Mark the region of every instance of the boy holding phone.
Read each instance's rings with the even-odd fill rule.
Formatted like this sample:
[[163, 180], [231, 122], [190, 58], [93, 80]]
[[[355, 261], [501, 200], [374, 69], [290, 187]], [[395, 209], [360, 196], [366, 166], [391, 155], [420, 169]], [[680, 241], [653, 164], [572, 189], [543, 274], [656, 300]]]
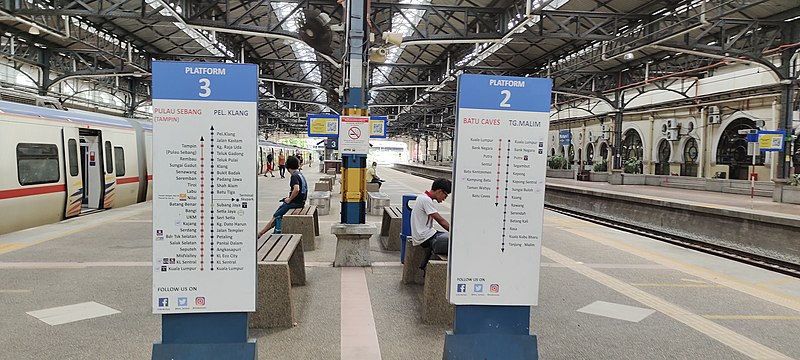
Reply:
[[275, 212], [272, 218], [269, 222], [258, 234], [258, 238], [262, 237], [265, 233], [274, 227], [275, 229], [274, 234], [281, 234], [282, 217], [291, 209], [304, 207], [307, 196], [308, 188], [306, 180], [303, 175], [299, 170], [299, 161], [295, 156], [290, 156], [286, 161], [286, 168], [290, 174], [290, 192], [289, 196], [281, 200], [281, 204]]

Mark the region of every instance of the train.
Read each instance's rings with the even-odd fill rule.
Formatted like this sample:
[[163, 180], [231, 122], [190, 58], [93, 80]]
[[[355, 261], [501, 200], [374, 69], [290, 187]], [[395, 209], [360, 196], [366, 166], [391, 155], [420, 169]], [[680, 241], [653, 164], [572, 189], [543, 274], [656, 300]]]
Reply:
[[[104, 210], [152, 200], [152, 140], [153, 130], [150, 121], [118, 117], [73, 109], [63, 110], [4, 101], [0, 101], [0, 215], [0, 235]], [[267, 153], [273, 153], [276, 165], [279, 152], [289, 155], [302, 154], [306, 160], [313, 158], [309, 150], [267, 141], [259, 141], [256, 171], [260, 176], [267, 172]]]

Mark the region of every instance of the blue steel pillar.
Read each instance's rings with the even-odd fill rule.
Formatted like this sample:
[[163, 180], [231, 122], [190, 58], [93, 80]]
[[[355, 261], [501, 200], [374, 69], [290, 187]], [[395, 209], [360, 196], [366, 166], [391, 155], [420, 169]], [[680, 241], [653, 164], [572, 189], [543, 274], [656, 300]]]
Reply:
[[248, 313], [244, 312], [236, 313], [211, 313], [199, 314], [195, 313], [179, 314], [162, 314], [162, 341], [153, 345], [152, 360], [202, 360], [227, 359], [257, 359], [256, 342], [248, 339]]
[[530, 306], [494, 306], [472, 305], [458, 305], [455, 310], [454, 330], [446, 334], [444, 349], [443, 360], [471, 360], [475, 359], [498, 360], [533, 360], [538, 359], [538, 349], [536, 336], [530, 334]]
[[[363, 73], [364, 49], [364, 20], [365, 13], [364, 0], [351, 0], [349, 12], [349, 28], [348, 39], [349, 47], [348, 51], [349, 57], [348, 77], [349, 85], [345, 106], [342, 113], [343, 116], [368, 116], [368, 110], [365, 103], [366, 79]], [[366, 176], [366, 154], [342, 155], [342, 184], [341, 223], [348, 224], [364, 224], [366, 212], [365, 206], [366, 194], [365, 188]]]

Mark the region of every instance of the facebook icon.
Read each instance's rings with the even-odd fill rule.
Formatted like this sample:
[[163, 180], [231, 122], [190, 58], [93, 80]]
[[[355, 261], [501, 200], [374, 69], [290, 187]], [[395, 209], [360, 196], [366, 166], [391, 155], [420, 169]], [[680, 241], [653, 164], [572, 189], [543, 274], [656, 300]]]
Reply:
[[467, 288], [466, 284], [460, 283], [458, 284], [457, 285], [457, 292], [460, 293], [465, 293]]
[[168, 307], [168, 298], [159, 298], [158, 301], [159, 307]]

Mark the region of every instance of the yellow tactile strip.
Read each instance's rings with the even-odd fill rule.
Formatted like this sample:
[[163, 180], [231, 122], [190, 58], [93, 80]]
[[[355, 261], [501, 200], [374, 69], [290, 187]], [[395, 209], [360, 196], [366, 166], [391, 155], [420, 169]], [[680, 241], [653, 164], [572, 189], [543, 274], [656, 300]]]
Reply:
[[633, 286], [613, 277], [592, 269], [548, 248], [542, 247], [542, 255], [554, 261], [562, 264], [574, 271], [591, 279], [640, 303], [664, 314], [753, 359], [791, 359], [791, 358], [721, 325], [715, 323], [703, 317], [664, 300], [654, 295], [645, 292]]

